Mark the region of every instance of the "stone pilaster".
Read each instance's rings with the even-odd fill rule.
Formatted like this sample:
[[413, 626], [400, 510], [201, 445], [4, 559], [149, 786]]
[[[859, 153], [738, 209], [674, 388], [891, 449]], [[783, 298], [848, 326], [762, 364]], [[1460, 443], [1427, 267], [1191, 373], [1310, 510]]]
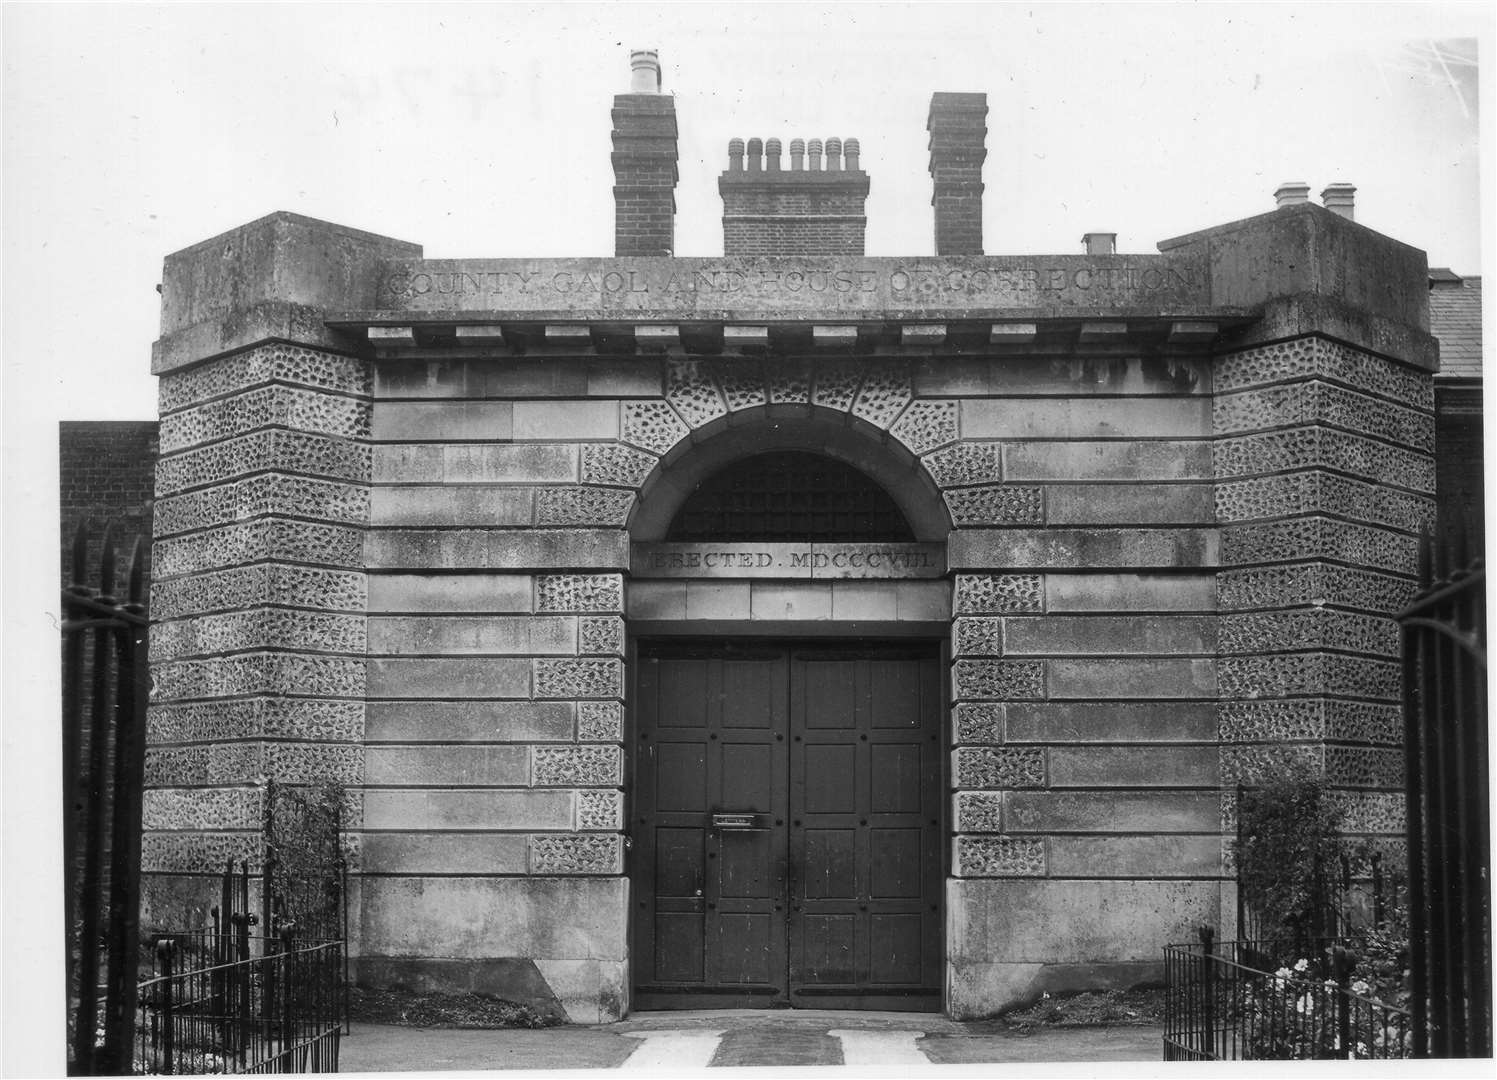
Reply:
[[315, 317], [320, 306], [366, 304], [374, 260], [419, 249], [288, 214], [276, 214], [167, 258], [163, 290], [163, 336], [156, 349], [161, 414], [151, 613], [152, 702], [149, 715], [143, 838], [144, 918], [152, 924], [192, 925], [214, 893], [198, 876], [218, 873], [228, 859], [259, 861], [265, 781], [347, 783], [356, 827], [363, 762], [367, 590], [362, 541], [369, 514], [370, 375], [365, 365]]

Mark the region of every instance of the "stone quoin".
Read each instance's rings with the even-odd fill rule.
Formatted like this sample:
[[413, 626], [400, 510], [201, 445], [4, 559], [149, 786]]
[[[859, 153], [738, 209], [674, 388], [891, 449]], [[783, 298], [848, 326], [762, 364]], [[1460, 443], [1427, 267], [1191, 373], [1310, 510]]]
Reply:
[[1396, 613], [1415, 591], [1417, 532], [1434, 514], [1434, 342], [1425, 254], [1353, 221], [1349, 184], [1246, 218], [1124, 255], [1110, 233], [1088, 233], [1084, 252], [983, 255], [984, 94], [936, 93], [928, 116], [936, 253], [870, 258], [863, 246], [870, 163], [846, 136], [733, 140], [722, 176], [724, 256], [674, 257], [677, 117], [654, 53], [638, 52], [612, 112], [615, 254], [591, 259], [426, 259], [418, 245], [279, 212], [167, 257], [152, 370], [161, 378], [143, 918], [167, 926], [208, 905], [225, 859], [257, 859], [263, 778], [349, 786], [350, 945], [357, 982], [494, 993], [597, 1023], [643, 1008], [788, 1006], [924, 1010], [977, 1018], [1045, 992], [1132, 985], [1161, 978], [1163, 945], [1236, 920], [1231, 852], [1236, 786], [1305, 762], [1329, 779], [1356, 833], [1391, 841], [1402, 829]]

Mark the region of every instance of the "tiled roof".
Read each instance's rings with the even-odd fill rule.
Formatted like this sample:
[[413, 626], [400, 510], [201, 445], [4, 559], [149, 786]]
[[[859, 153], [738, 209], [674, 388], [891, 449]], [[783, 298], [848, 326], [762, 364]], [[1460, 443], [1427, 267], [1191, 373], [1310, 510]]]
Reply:
[[1481, 277], [1466, 277], [1461, 285], [1449, 284], [1438, 285], [1430, 290], [1429, 301], [1431, 331], [1440, 341], [1440, 375], [1447, 377], [1480, 377], [1482, 372]]

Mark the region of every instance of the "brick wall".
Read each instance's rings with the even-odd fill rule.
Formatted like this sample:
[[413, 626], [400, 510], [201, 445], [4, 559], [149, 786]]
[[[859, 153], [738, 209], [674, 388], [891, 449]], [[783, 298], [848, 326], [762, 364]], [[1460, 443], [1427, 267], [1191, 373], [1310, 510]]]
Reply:
[[59, 484], [62, 570], [65, 581], [71, 570], [72, 543], [78, 524], [86, 519], [93, 523], [88, 535], [90, 572], [96, 567], [105, 527], [113, 522], [116, 549], [121, 560], [127, 560], [136, 537], [145, 544], [148, 572], [158, 424], [154, 421], [64, 421], [59, 424], [60, 462]]
[[792, 142], [792, 169], [780, 169], [779, 140], [770, 140], [766, 155], [758, 139], [750, 140], [746, 155], [739, 139], [730, 144], [730, 167], [719, 177], [719, 189], [723, 202], [724, 250], [726, 256], [863, 255], [866, 229], [865, 205], [870, 183], [866, 172], [857, 167], [858, 141], [849, 139], [845, 168], [840, 140], [827, 140], [837, 156], [829, 154], [823, 171], [821, 142], [813, 139], [809, 168], [802, 167], [805, 156], [799, 139]]

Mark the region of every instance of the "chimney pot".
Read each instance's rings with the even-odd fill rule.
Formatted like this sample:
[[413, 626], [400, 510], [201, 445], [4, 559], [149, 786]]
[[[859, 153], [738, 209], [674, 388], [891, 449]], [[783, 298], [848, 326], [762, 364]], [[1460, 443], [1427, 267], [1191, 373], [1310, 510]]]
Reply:
[[728, 152], [729, 156], [729, 171], [742, 171], [743, 167], [744, 143], [741, 138], [731, 138], [729, 144]]
[[657, 94], [661, 92], [661, 70], [657, 50], [635, 50], [630, 53], [631, 81], [630, 92], [637, 94]]
[[748, 139], [746, 154], [747, 169], [751, 172], [756, 172], [762, 170], [763, 141], [756, 137]]
[[1281, 184], [1274, 193], [1276, 208], [1307, 203], [1309, 199], [1310, 186], [1302, 181], [1288, 181]]
[[781, 168], [781, 159], [782, 147], [781, 140], [777, 138], [769, 138], [765, 144], [765, 163], [767, 171], [779, 172]]
[[808, 148], [808, 170], [813, 171], [822, 171], [822, 161], [823, 145], [820, 139], [814, 138], [809, 141]]
[[860, 169], [860, 144], [858, 139], [850, 138], [845, 141], [843, 148], [845, 167], [848, 171], [856, 171]]
[[1116, 233], [1098, 232], [1090, 232], [1083, 235], [1082, 240], [1086, 255], [1111, 255], [1116, 253]]
[[827, 171], [842, 171], [842, 140], [837, 137], [831, 137], [826, 140], [825, 147]]
[[791, 165], [792, 171], [800, 171], [804, 169], [805, 141], [799, 138], [791, 139], [790, 147]]
[[1356, 188], [1353, 184], [1343, 182], [1330, 184], [1321, 192], [1322, 203], [1326, 209], [1348, 220], [1355, 221], [1354, 208], [1354, 196]]

